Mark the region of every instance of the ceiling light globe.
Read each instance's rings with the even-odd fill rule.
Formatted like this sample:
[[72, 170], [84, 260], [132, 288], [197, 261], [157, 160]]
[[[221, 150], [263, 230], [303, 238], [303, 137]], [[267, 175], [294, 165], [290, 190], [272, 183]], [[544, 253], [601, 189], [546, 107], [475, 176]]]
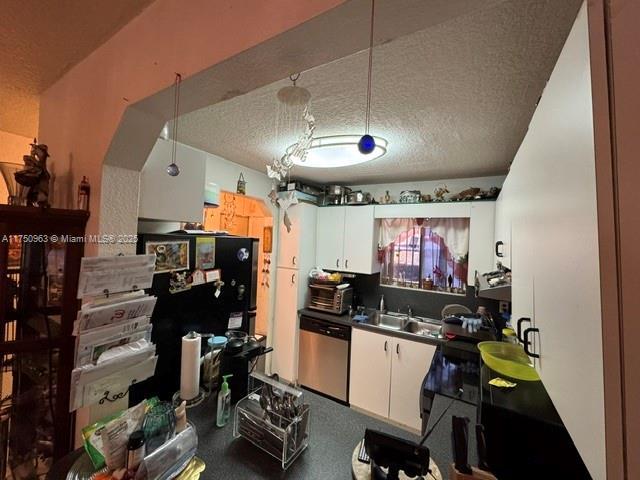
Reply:
[[375, 139], [371, 135], [365, 134], [360, 139], [358, 143], [358, 149], [360, 153], [365, 155], [369, 154], [373, 152], [376, 146]]

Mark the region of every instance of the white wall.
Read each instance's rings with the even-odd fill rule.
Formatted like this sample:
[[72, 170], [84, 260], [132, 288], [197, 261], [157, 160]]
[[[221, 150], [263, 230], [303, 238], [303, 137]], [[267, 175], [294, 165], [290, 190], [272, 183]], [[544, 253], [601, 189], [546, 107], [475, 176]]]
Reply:
[[349, 187], [355, 190], [360, 190], [371, 193], [376, 200], [380, 202], [381, 198], [388, 191], [393, 200], [397, 201], [402, 190], [420, 190], [423, 195], [427, 194], [434, 195], [434, 191], [436, 187], [446, 184], [452, 195], [471, 187], [477, 187], [486, 190], [492, 187], [501, 187], [506, 176], [491, 176], [489, 177], [465, 178], [426, 181], [393, 183], [385, 184], [355, 185]]
[[595, 163], [587, 16], [586, 5], [583, 4], [534, 115], [527, 134], [516, 156], [497, 203], [498, 224], [511, 224], [513, 283], [513, 310], [525, 313], [531, 311], [536, 325], [540, 330], [540, 340], [536, 348], [542, 356], [536, 364], [544, 384], [594, 479], [605, 479], [605, 445], [602, 343], [596, 204]]

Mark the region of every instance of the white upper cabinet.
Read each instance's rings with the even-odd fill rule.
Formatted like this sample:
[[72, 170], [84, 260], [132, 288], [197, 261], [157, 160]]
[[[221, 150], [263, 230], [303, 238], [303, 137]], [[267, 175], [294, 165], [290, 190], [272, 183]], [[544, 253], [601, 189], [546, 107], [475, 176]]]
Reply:
[[291, 228], [289, 232], [283, 222], [284, 213], [283, 209], [280, 209], [279, 218], [279, 231], [278, 244], [277, 267], [291, 268], [301, 270], [306, 275], [313, 266], [316, 254], [316, 226], [317, 206], [305, 203], [300, 203], [290, 207], [287, 211], [291, 224]]
[[316, 264], [322, 268], [331, 269], [340, 269], [344, 268], [344, 239], [346, 207], [327, 207], [318, 209], [317, 224], [317, 237]]
[[380, 271], [380, 263], [378, 262], [377, 249], [379, 237], [379, 222], [374, 219], [374, 206], [370, 206], [358, 206], [346, 208], [344, 235], [344, 263], [343, 270], [347, 272], [372, 274]]
[[472, 285], [475, 277], [471, 277], [477, 271], [481, 274], [493, 270], [495, 266], [494, 255], [495, 257], [495, 249], [493, 240], [495, 233], [495, 202], [491, 201], [486, 201], [482, 202], [472, 202], [470, 206], [469, 249], [469, 272], [468, 283]]
[[600, 298], [598, 227], [587, 6], [583, 4], [533, 116], [527, 133], [514, 159], [500, 195], [499, 224], [510, 224], [512, 240], [511, 260], [513, 268], [512, 298], [514, 316], [530, 316], [539, 332], [531, 340], [536, 342], [534, 349], [541, 356], [535, 363], [545, 387], [593, 478], [606, 478], [605, 412], [602, 349], [603, 322]]
[[140, 192], [138, 217], [147, 219], [170, 221], [203, 222], [206, 153], [180, 144], [176, 145], [180, 168], [180, 174], [173, 178], [166, 173], [166, 168], [171, 162], [171, 142], [159, 139], [153, 148], [140, 174]]
[[318, 209], [316, 265], [324, 269], [366, 274], [372, 274], [380, 271], [380, 267], [377, 257], [377, 251], [379, 224], [374, 217], [374, 205], [354, 206], [324, 207]]

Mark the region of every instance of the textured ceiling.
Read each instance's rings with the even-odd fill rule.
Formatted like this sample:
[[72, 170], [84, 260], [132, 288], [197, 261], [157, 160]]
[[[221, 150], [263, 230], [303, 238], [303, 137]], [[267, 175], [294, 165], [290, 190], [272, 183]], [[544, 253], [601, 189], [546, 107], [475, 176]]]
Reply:
[[[472, 11], [436, 25], [425, 22], [426, 28], [378, 46], [374, 51], [374, 64], [371, 133], [385, 137], [390, 143], [388, 154], [378, 160], [357, 166], [332, 169], [293, 168], [294, 177], [320, 182], [369, 183], [481, 176], [505, 173], [523, 138], [536, 105], [576, 15], [581, 0], [506, 0], [484, 9]], [[264, 172], [265, 165], [295, 139], [295, 135], [276, 134], [277, 90], [291, 82], [284, 80], [180, 117], [180, 141]], [[302, 73], [299, 85], [310, 89], [312, 110], [316, 120], [316, 136], [363, 132], [367, 53], [363, 51]]]
[[39, 95], [74, 65], [88, 55], [150, 4], [154, 0], [1, 0], [0, 5], [0, 130], [27, 136], [35, 136], [37, 132]]

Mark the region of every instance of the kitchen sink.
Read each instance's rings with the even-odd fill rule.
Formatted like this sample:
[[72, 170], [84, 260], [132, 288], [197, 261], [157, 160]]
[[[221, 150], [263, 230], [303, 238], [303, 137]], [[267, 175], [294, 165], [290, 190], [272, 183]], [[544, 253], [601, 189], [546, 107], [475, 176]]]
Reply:
[[405, 332], [423, 336], [427, 336], [436, 338], [440, 338], [441, 334], [441, 324], [431, 323], [425, 322], [414, 319], [409, 319], [403, 329]]
[[405, 315], [405, 316], [394, 315], [388, 314], [379, 314], [377, 317], [377, 326], [388, 329], [395, 330], [404, 330], [406, 326], [409, 322], [409, 318]]
[[373, 316], [372, 324], [381, 328], [392, 330], [405, 332], [413, 335], [426, 336], [433, 338], [441, 338], [441, 323], [434, 321], [430, 322], [418, 317], [410, 317], [406, 315], [390, 313], [384, 313], [376, 312]]

